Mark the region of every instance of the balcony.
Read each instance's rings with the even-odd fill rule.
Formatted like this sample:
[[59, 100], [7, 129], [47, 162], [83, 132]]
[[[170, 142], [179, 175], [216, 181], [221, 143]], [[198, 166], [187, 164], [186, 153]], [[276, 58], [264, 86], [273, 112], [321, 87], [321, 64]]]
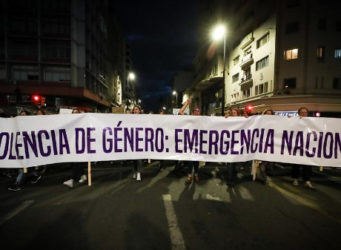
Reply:
[[252, 74], [249, 74], [241, 78], [241, 82], [239, 84], [240, 86], [251, 85], [253, 81], [252, 76]]
[[245, 68], [249, 66], [254, 62], [253, 57], [251, 52], [250, 54], [248, 54], [242, 58], [240, 66], [241, 68]]

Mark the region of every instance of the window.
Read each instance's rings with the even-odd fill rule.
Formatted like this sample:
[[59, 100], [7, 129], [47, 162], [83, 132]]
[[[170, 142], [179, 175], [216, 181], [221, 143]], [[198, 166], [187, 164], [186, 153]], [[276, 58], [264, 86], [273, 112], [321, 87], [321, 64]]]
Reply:
[[270, 37], [268, 32], [267, 34], [262, 37], [258, 40], [257, 41], [257, 48], [261, 47], [262, 46], [268, 42]]
[[286, 28], [286, 34], [289, 34], [294, 33], [299, 31], [299, 22], [296, 21], [294, 22], [287, 23]]
[[317, 58], [320, 59], [324, 59], [325, 53], [325, 47], [318, 47], [317, 50]]
[[292, 89], [296, 88], [296, 78], [286, 78], [288, 79], [284, 79], [284, 88], [289, 89], [287, 88]]
[[284, 60], [293, 60], [298, 58], [298, 50], [296, 47], [295, 49], [285, 50], [284, 53]]
[[71, 81], [70, 68], [60, 67], [46, 67], [44, 70], [44, 81]]
[[56, 35], [69, 35], [70, 33], [70, 29], [71, 25], [70, 22], [70, 18], [60, 17], [50, 17], [45, 20], [43, 20], [42, 25], [42, 33], [45, 35], [53, 34]]
[[322, 18], [318, 20], [317, 27], [319, 30], [326, 30], [327, 28], [327, 20], [324, 18]]
[[232, 81], [233, 83], [238, 81], [239, 79], [239, 73], [236, 74], [232, 76]]
[[265, 83], [264, 84], [264, 93], [267, 93], [269, 90], [268, 86], [268, 82], [267, 82]]
[[341, 57], [341, 49], [335, 49], [334, 54], [334, 58], [336, 58], [340, 59]]
[[15, 33], [26, 33], [24, 34], [31, 33], [36, 33], [37, 31], [37, 23], [35, 19], [27, 17], [11, 17], [9, 24], [9, 31]]
[[34, 41], [13, 41], [9, 43], [9, 57], [13, 59], [28, 60], [37, 60], [38, 50], [38, 43]]
[[334, 78], [333, 81], [333, 89], [341, 90], [341, 78]]
[[269, 56], [267, 56], [262, 59], [256, 62], [256, 70], [259, 70], [267, 66], [268, 66], [269, 62]]
[[70, 42], [68, 41], [47, 41], [44, 46], [44, 53], [43, 55], [44, 59], [69, 59], [70, 57]]
[[269, 92], [268, 91], [268, 82], [255, 86], [255, 95], [259, 95], [265, 93]]
[[251, 95], [251, 88], [247, 88], [249, 89], [243, 90], [243, 97], [246, 98], [250, 97]]
[[32, 66], [24, 66], [14, 65], [12, 69], [12, 79], [15, 80], [39, 80], [38, 67]]
[[237, 65], [239, 62], [240, 55], [239, 57], [239, 55], [233, 59], [233, 65]]

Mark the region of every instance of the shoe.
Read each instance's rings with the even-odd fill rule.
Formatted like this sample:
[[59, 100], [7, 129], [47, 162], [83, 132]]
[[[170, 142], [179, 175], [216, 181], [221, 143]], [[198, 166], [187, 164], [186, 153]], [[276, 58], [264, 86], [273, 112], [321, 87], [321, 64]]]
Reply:
[[135, 171], [133, 174], [133, 177], [131, 178], [136, 179], [137, 177], [137, 173]]
[[85, 183], [83, 182], [87, 181], [87, 176], [86, 175], [82, 175], [79, 180], [78, 182], [81, 183]]
[[10, 191], [20, 191], [21, 189], [20, 185], [16, 184], [14, 184], [7, 189]]
[[136, 179], [136, 181], [141, 181], [141, 176], [140, 172], [137, 172]]
[[32, 184], [36, 184], [41, 178], [41, 175], [37, 175], [39, 176], [34, 176], [32, 180], [31, 181]]
[[314, 188], [311, 182], [310, 181], [306, 181], [305, 184], [306, 187], [310, 189], [314, 189]]
[[188, 176], [185, 181], [186, 184], [191, 184], [192, 180], [192, 176]]
[[63, 184], [71, 188], [73, 188], [74, 184], [74, 180], [72, 179], [65, 181]]
[[299, 184], [298, 179], [294, 179], [293, 183], [291, 183], [295, 186], [299, 186]]
[[195, 182], [199, 182], [199, 177], [200, 176], [196, 175], [194, 177]]

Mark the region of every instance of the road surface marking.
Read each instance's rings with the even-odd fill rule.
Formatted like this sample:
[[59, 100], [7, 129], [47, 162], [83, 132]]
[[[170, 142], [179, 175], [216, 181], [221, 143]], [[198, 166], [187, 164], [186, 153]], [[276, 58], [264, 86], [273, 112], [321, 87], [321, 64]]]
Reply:
[[182, 250], [186, 249], [184, 240], [178, 224], [177, 216], [176, 216], [174, 207], [172, 202], [172, 198], [170, 194], [164, 194], [162, 197], [164, 204], [166, 212], [166, 215], [168, 223], [170, 233], [170, 237], [172, 245], [172, 249], [175, 250]]
[[209, 194], [206, 194], [206, 197], [208, 200], [221, 201], [223, 200], [219, 197], [214, 196]]
[[25, 201], [21, 204], [15, 208], [10, 212], [2, 218], [0, 218], [0, 225], [1, 225], [8, 220], [9, 220], [18, 214], [29, 206], [35, 201], [31, 200], [28, 200], [26, 201]]
[[279, 192], [288, 197], [295, 200], [300, 203], [316, 211], [333, 220], [340, 224], [341, 224], [341, 220], [330, 215], [315, 203], [308, 200], [300, 196], [290, 192], [282, 188], [275, 184], [276, 183], [271, 182], [271, 184], [269, 184], [269, 186], [275, 189]]
[[255, 201], [254, 200], [254, 199], [250, 192], [249, 191], [249, 190], [242, 186], [239, 186], [238, 189], [239, 192], [241, 197], [245, 200]]

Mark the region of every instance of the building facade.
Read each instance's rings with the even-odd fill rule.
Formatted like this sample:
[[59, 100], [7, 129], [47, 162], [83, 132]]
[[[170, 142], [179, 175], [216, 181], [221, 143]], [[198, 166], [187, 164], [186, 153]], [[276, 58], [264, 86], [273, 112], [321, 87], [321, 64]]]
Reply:
[[[227, 51], [226, 75], [224, 84], [225, 88], [225, 108], [231, 107], [244, 108], [248, 105], [254, 106], [254, 112], [258, 113], [268, 107], [278, 111], [295, 111], [301, 106], [305, 106], [315, 114], [320, 114], [324, 116], [341, 116], [341, 88], [340, 84], [341, 64], [341, 20], [338, 12], [341, 3], [337, 1], [303, 0], [283, 0], [277, 1], [257, 0], [245, 1], [241, 0], [228, 3], [224, 20], [228, 20]], [[187, 90], [189, 96], [205, 96], [210, 98], [210, 94], [200, 91], [198, 87], [202, 85], [201, 89], [211, 87], [208, 80], [206, 84], [194, 79], [192, 88]], [[214, 72], [214, 64], [207, 64], [201, 72]], [[210, 115], [220, 113], [206, 108], [205, 114]], [[204, 111], [208, 101], [200, 103]], [[206, 45], [205, 52], [209, 50], [210, 45]], [[217, 61], [222, 65], [222, 59]], [[197, 54], [204, 56], [203, 52]], [[219, 53], [215, 54], [219, 59]]]
[[47, 107], [78, 106], [90, 111], [98, 110], [102, 111], [109, 110], [113, 106], [120, 106], [123, 101], [123, 86], [125, 82], [126, 68], [125, 42], [119, 26], [115, 19], [112, 3], [108, 1], [80, 0], [62, 0], [58, 1], [48, 0], [39, 0], [17, 1], [2, 0], [0, 7], [1, 16], [0, 39], [0, 86], [1, 102], [2, 106], [11, 105], [29, 105], [31, 95], [38, 94], [44, 97]]

